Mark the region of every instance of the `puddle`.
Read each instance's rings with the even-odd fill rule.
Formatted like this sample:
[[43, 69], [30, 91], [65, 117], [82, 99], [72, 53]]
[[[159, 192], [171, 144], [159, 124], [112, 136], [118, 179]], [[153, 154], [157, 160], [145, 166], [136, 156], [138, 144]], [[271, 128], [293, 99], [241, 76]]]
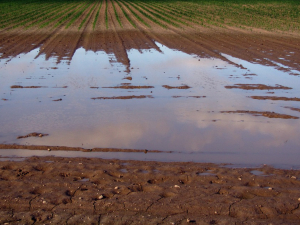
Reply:
[[213, 170], [208, 170], [205, 172], [199, 173], [198, 171], [197, 175], [200, 176], [213, 176], [217, 175], [213, 173]]
[[[300, 101], [271, 101], [268, 93], [269, 89], [282, 99], [292, 99], [300, 96], [299, 77], [291, 75], [274, 67], [251, 63], [225, 54], [221, 56], [243, 67], [240, 67], [218, 58], [200, 58], [169, 48], [157, 42], [159, 49], [141, 50], [127, 50], [128, 62], [104, 51], [86, 51], [82, 48], [77, 49], [71, 60], [43, 55], [38, 48], [10, 59], [0, 61], [0, 99], [9, 99], [9, 101], [0, 101], [1, 116], [0, 121], [0, 143], [14, 143], [22, 145], [41, 145], [92, 148], [96, 147], [107, 148], [140, 149], [170, 151], [174, 153], [134, 153], [87, 153], [92, 157], [106, 157], [128, 159], [170, 161], [187, 161], [244, 164], [300, 165], [296, 159], [300, 157], [300, 141], [299, 137], [300, 127], [299, 112], [290, 108], [300, 109]], [[259, 96], [266, 101], [254, 99], [248, 96]], [[81, 153], [66, 153], [70, 158], [72, 154], [80, 157]], [[18, 156], [22, 156], [25, 152], [13, 151]], [[52, 152], [46, 154], [65, 155], [65, 153]], [[27, 134], [48, 134], [42, 137]], [[220, 113], [222, 112], [245, 112], [243, 113]], [[45, 155], [36, 151], [34, 154]], [[270, 116], [261, 115], [275, 113]], [[253, 117], [250, 112], [255, 112]], [[245, 78], [250, 76], [251, 80]]]
[[128, 170], [126, 169], [120, 169], [119, 171], [123, 173], [128, 173]]
[[27, 158], [12, 157], [2, 157], [4, 158], [0, 157], [0, 161], [17, 161], [15, 162], [19, 161], [23, 161]]
[[88, 182], [89, 180], [89, 178], [84, 178], [78, 181], [82, 182]]
[[266, 175], [264, 172], [257, 170], [253, 170], [249, 172], [252, 174], [258, 176], [268, 176], [270, 175]]

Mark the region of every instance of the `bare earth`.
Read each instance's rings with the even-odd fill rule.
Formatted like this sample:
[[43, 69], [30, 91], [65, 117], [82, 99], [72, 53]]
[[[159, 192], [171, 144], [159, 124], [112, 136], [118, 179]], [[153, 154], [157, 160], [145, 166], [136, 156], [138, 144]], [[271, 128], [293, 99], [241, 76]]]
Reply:
[[91, 158], [32, 157], [20, 162], [0, 161], [1, 197], [0, 224], [133, 224], [185, 224], [189, 223], [200, 224], [299, 224], [300, 216], [300, 179], [300, 171], [275, 169], [267, 166], [257, 169], [244, 168], [240, 169], [227, 168], [222, 165], [190, 163], [174, 163], [106, 160]]

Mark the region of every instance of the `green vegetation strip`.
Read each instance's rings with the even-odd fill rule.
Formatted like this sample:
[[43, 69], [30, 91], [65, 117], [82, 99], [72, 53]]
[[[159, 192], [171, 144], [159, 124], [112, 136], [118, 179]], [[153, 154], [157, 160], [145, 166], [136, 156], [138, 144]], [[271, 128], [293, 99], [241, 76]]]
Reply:
[[114, 1], [111, 1], [112, 3], [115, 14], [117, 20], [120, 26], [123, 28], [122, 24], [119, 17], [114, 4]]
[[103, 0], [101, 0], [100, 5], [96, 14], [93, 24], [93, 30], [94, 30], [98, 19], [100, 10], [102, 6]]
[[117, 0], [116, 2], [119, 6], [121, 9], [123, 13], [127, 19], [135, 29], [136, 27], [136, 25], [131, 19], [122, 6]]
[[107, 0], [106, 0], [106, 4], [105, 13], [105, 19], [106, 29], [108, 29], [108, 4]]
[[87, 19], [90, 15], [92, 11], [93, 11], [96, 5], [96, 2], [89, 12], [85, 17], [81, 23], [78, 29], [79, 31]]
[[138, 15], [124, 2], [121, 0], [120, 0], [129, 11], [142, 23], [148, 27], [150, 28], [151, 26], [147, 23]]

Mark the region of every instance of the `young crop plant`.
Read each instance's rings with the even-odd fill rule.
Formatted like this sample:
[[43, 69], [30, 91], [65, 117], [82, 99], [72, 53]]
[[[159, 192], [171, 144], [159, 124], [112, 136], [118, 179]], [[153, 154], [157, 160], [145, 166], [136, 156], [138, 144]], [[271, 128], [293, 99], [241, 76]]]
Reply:
[[136, 24], [133, 22], [124, 9], [118, 1], [116, 1], [116, 2], [122, 11], [124, 15], [126, 18], [134, 28], [136, 28]]
[[79, 31], [83, 25], [86, 21], [88, 17], [89, 17], [91, 13], [94, 9], [97, 4], [95, 3], [94, 5], [89, 12], [82, 21], [78, 29]]
[[66, 27], [66, 29], [74, 23], [76, 19], [78, 19], [82, 14], [92, 3], [93, 2], [89, 2], [89, 3], [75, 14], [66, 26], [65, 29]]
[[78, 7], [77, 3], [73, 4], [70, 4], [70, 8], [65, 9], [65, 11], [63, 11], [60, 13], [59, 13], [44, 23], [40, 25], [40, 29], [41, 28], [48, 26], [51, 23], [55, 21], [60, 18], [61, 18], [58, 23], [55, 24], [55, 27], [62, 23], [63, 22], [63, 18], [65, 18], [66, 13], [67, 15], [73, 10], [77, 7]]
[[125, 7], [135, 16], [138, 20], [146, 26], [150, 28], [151, 26], [147, 23], [138, 15], [127, 5], [124, 1], [120, 0]]
[[93, 30], [94, 30], [98, 19], [100, 10], [102, 6], [103, 0], [101, 0], [100, 5], [96, 14], [93, 24]]
[[75, 9], [66, 14], [64, 14], [64, 16], [56, 23], [54, 27], [57, 27], [62, 24], [69, 19], [73, 17], [71, 16], [75, 15], [73, 14], [85, 6], [88, 3], [84, 3], [80, 4], [77, 4], [75, 7]]
[[121, 28], [123, 28], [122, 24], [119, 17], [117, 12], [113, 1], [111, 1], [112, 3], [116, 18]]
[[106, 0], [106, 4], [105, 13], [105, 19], [106, 29], [108, 29], [108, 4], [107, 0]]
[[166, 29], [167, 27], [167, 26], [163, 24], [159, 21], [147, 13], [143, 10], [142, 10], [141, 6], [140, 8], [136, 5], [131, 2], [129, 3], [130, 2], [126, 2], [129, 4], [143, 15], [149, 19], [150, 20], [162, 27]]

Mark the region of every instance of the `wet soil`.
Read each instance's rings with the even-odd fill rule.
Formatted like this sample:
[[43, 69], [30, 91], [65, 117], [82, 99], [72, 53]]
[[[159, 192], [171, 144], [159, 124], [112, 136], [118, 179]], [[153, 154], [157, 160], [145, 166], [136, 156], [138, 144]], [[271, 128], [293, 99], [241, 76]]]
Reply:
[[46, 134], [34, 132], [29, 134], [28, 134], [24, 136], [18, 136], [17, 139], [25, 138], [32, 137], [40, 137], [47, 136], [50, 134]]
[[225, 86], [225, 88], [230, 89], [235, 89], [252, 90], [274, 90], [281, 89], [285, 90], [292, 89], [292, 88], [280, 85], [272, 86], [261, 84], [234, 84], [236, 85], [229, 86]]
[[184, 224], [192, 223], [201, 224], [298, 224], [300, 217], [300, 198], [299, 181], [300, 174], [299, 170], [283, 170], [265, 166], [257, 169], [261, 175], [253, 175], [253, 168], [228, 168], [223, 165], [191, 163], [174, 163], [108, 160], [88, 158], [32, 157], [20, 162], [0, 161], [0, 187], [1, 191], [0, 212], [0, 224], [48, 224], [52, 223], [81, 224]]
[[238, 110], [234, 111], [221, 111], [221, 113], [230, 113], [247, 114], [251, 114], [255, 116], [261, 116], [269, 118], [273, 118], [290, 119], [299, 119], [299, 117], [289, 115], [285, 114], [281, 114], [273, 112], [263, 111], [257, 111], [241, 110]]
[[162, 87], [166, 88], [167, 89], [188, 89], [192, 87], [187, 86], [189, 85], [175, 86], [163, 85]]
[[270, 96], [249, 96], [253, 99], [262, 100], [273, 100], [288, 101], [300, 101], [300, 98], [295, 97], [293, 98], [284, 97]]
[[94, 100], [99, 99], [104, 99], [102, 100], [109, 99], [124, 99], [122, 100], [131, 99], [142, 99], [149, 98], [153, 98], [153, 96], [149, 95], [140, 95], [138, 96], [133, 95], [129, 96], [121, 96], [105, 97], [96, 97], [90, 98]]

